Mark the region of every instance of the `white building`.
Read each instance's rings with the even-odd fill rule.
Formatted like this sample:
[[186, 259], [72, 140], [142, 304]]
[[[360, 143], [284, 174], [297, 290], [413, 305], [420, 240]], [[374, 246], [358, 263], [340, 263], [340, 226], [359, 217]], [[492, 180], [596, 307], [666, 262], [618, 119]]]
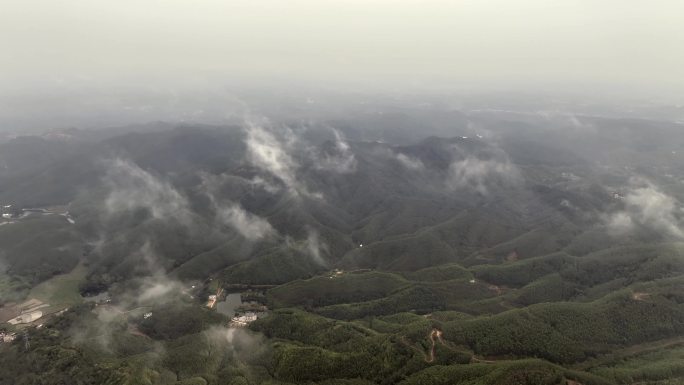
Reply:
[[256, 313], [252, 312], [248, 312], [243, 315], [234, 317], [231, 320], [231, 326], [238, 327], [243, 327], [248, 325], [248, 324], [257, 320], [257, 316]]

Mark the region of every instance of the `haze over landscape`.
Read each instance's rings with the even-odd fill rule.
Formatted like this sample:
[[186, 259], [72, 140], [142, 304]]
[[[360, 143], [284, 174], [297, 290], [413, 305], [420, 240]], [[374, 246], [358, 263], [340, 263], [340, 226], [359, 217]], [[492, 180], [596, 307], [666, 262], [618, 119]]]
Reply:
[[260, 87], [259, 95], [294, 89], [305, 94], [312, 91], [373, 92], [387, 93], [446, 92], [464, 95], [509, 92], [598, 99], [615, 99], [618, 103], [660, 101], [681, 105], [683, 100], [684, 54], [680, 48], [684, 35], [681, 17], [684, 7], [678, 0], [660, 0], [657, 5], [639, 1], [558, 1], [524, 0], [469, 1], [361, 0], [232, 1], [204, 0], [198, 3], [183, 0], [159, 1], [5, 0], [0, 18], [2, 120], [13, 126], [49, 128], [50, 120], [66, 126], [97, 125], [98, 118], [117, 125], [116, 117], [130, 124], [144, 118], [152, 120], [182, 119], [198, 121], [226, 119], [219, 111], [222, 104], [230, 106], [244, 97], [240, 89]]
[[0, 384], [303, 384], [350, 385], [391, 384], [671, 385], [684, 383], [684, 162], [684, 5], [674, 0], [652, 3], [632, 1], [431, 1], [395, 0], [196, 1], [10, 0], [0, 4]]

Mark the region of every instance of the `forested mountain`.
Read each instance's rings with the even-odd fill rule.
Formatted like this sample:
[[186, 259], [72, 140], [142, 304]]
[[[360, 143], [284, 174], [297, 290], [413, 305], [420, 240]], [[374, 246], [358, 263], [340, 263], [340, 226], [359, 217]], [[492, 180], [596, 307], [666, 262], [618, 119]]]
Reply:
[[[0, 345], [0, 384], [255, 384], [259, 383], [384, 384], [588, 384], [675, 383], [684, 376], [684, 274], [683, 192], [684, 134], [680, 123], [558, 114], [528, 114], [500, 111], [403, 110], [399, 113], [364, 114], [315, 122], [253, 118], [235, 126], [157, 124], [95, 131], [74, 130], [13, 138], [0, 143], [0, 200], [5, 216], [0, 221], [1, 321], [8, 321], [23, 301], [36, 298], [45, 304], [40, 321], [16, 325], [0, 323], [0, 329], [20, 337]], [[247, 328], [226, 328], [229, 317], [206, 305], [208, 295], [239, 292], [270, 310]]]

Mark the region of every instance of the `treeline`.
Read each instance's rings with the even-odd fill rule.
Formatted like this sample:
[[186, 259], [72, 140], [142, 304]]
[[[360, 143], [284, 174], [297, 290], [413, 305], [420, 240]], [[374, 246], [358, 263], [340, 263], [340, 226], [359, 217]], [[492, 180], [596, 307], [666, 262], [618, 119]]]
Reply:
[[303, 383], [309, 381], [319, 381], [329, 378], [363, 379], [381, 384], [389, 384], [396, 383], [408, 374], [422, 369], [427, 366], [422, 355], [400, 341], [393, 335], [381, 334], [352, 323], [332, 320], [298, 310], [284, 309], [276, 311], [270, 316], [252, 323], [251, 328], [262, 333], [271, 339], [282, 341], [275, 345], [275, 377], [280, 380], [296, 383]]
[[[8, 226], [0, 226], [0, 256], [7, 268], [6, 272], [7, 276], [14, 278], [16, 282], [23, 282], [31, 286], [48, 279], [55, 275], [69, 272], [76, 266], [86, 251], [84, 242], [80, 234], [63, 217], [56, 215], [22, 219]], [[21, 286], [14, 289], [20, 290]]]
[[358, 319], [370, 316], [377, 316], [409, 311], [420, 313], [430, 313], [436, 311], [447, 309], [447, 302], [445, 296], [442, 295], [437, 288], [433, 288], [422, 286], [413, 286], [397, 292], [388, 297], [371, 301], [351, 304], [342, 304], [323, 307], [316, 310], [316, 312], [330, 318], [350, 320], [354, 319]]
[[581, 361], [600, 353], [609, 351], [617, 346], [626, 346], [668, 337], [684, 334], [684, 303], [681, 298], [665, 295], [652, 296], [646, 301], [632, 299], [629, 294], [625, 293], [602, 300], [589, 303], [549, 303], [533, 305], [525, 309], [518, 309], [492, 316], [462, 321], [450, 322], [445, 325], [445, 338], [454, 342], [467, 344], [478, 354], [495, 356], [506, 355], [544, 358], [554, 362], [569, 363]]
[[303, 306], [312, 307], [319, 307], [338, 304], [367, 301], [384, 297], [401, 288], [406, 287], [410, 283], [398, 275], [390, 273], [372, 271], [359, 274], [347, 274], [328, 276], [320, 276], [305, 280], [294, 281], [269, 290], [268, 295], [273, 305], [279, 307]]
[[203, 306], [177, 303], [154, 307], [149, 309], [152, 315], [147, 318], [141, 320], [139, 323], [140, 330], [145, 334], [155, 339], [175, 339], [185, 335], [198, 333], [213, 325], [217, 325], [227, 321], [224, 316], [216, 312], [210, 310]]
[[93, 356], [81, 349], [68, 343], [68, 336], [67, 332], [79, 318], [89, 315], [92, 308], [89, 304], [74, 308], [63, 315], [48, 322], [41, 328], [30, 328], [27, 332], [30, 344], [28, 351], [25, 346], [22, 333], [12, 344], [5, 343], [0, 345], [0, 355], [2, 363], [0, 367], [0, 385], [66, 385], [70, 384], [99, 385], [120, 384], [124, 382], [124, 375], [117, 370], [118, 366], [99, 366]]
[[514, 287], [522, 287], [550, 274], [557, 274], [565, 281], [586, 288], [619, 279], [626, 285], [637, 282], [642, 282], [684, 274], [684, 245], [676, 243], [666, 243], [663, 244], [617, 247], [604, 250], [581, 257], [576, 257], [563, 253], [557, 253], [539, 257], [522, 260], [511, 264], [474, 266], [472, 270], [476, 277], [488, 282]]
[[600, 377], [580, 372], [571, 371], [544, 361], [528, 359], [517, 361], [502, 361], [494, 363], [482, 363], [465, 365], [433, 366], [411, 376], [399, 384], [404, 385], [448, 385], [455, 384], [492, 385], [552, 385], [565, 384], [567, 380], [573, 380], [585, 385], [611, 385], [612, 383]]
[[[274, 361], [268, 342], [251, 335], [245, 330], [233, 333], [229, 341], [225, 328], [206, 328], [197, 333], [188, 333], [178, 338], [155, 341], [129, 329], [127, 317], [123, 314], [115, 320], [98, 317], [94, 304], [83, 304], [75, 307], [63, 314], [48, 321], [40, 328], [32, 328], [28, 330], [30, 346], [26, 351], [22, 337], [9, 344], [0, 344], [0, 385], [127, 385], [150, 384], [161, 385], [200, 384], [204, 385], [243, 384], [259, 384], [272, 379]], [[160, 314], [170, 317], [173, 322], [183, 324], [191, 319], [178, 314], [159, 310]]]

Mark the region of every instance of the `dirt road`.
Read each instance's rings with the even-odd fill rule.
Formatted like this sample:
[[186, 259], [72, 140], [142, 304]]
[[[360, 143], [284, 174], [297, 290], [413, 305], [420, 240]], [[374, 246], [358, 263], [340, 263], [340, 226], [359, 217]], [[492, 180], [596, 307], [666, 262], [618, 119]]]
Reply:
[[442, 331], [441, 331], [437, 329], [432, 329], [429, 335], [429, 338], [431, 342], [431, 347], [429, 353], [429, 355], [425, 358], [426, 362], [430, 363], [434, 362], [435, 358], [435, 352], [436, 340], [440, 342], [441, 344], [445, 345], [445, 343], [443, 339], [442, 338]]

